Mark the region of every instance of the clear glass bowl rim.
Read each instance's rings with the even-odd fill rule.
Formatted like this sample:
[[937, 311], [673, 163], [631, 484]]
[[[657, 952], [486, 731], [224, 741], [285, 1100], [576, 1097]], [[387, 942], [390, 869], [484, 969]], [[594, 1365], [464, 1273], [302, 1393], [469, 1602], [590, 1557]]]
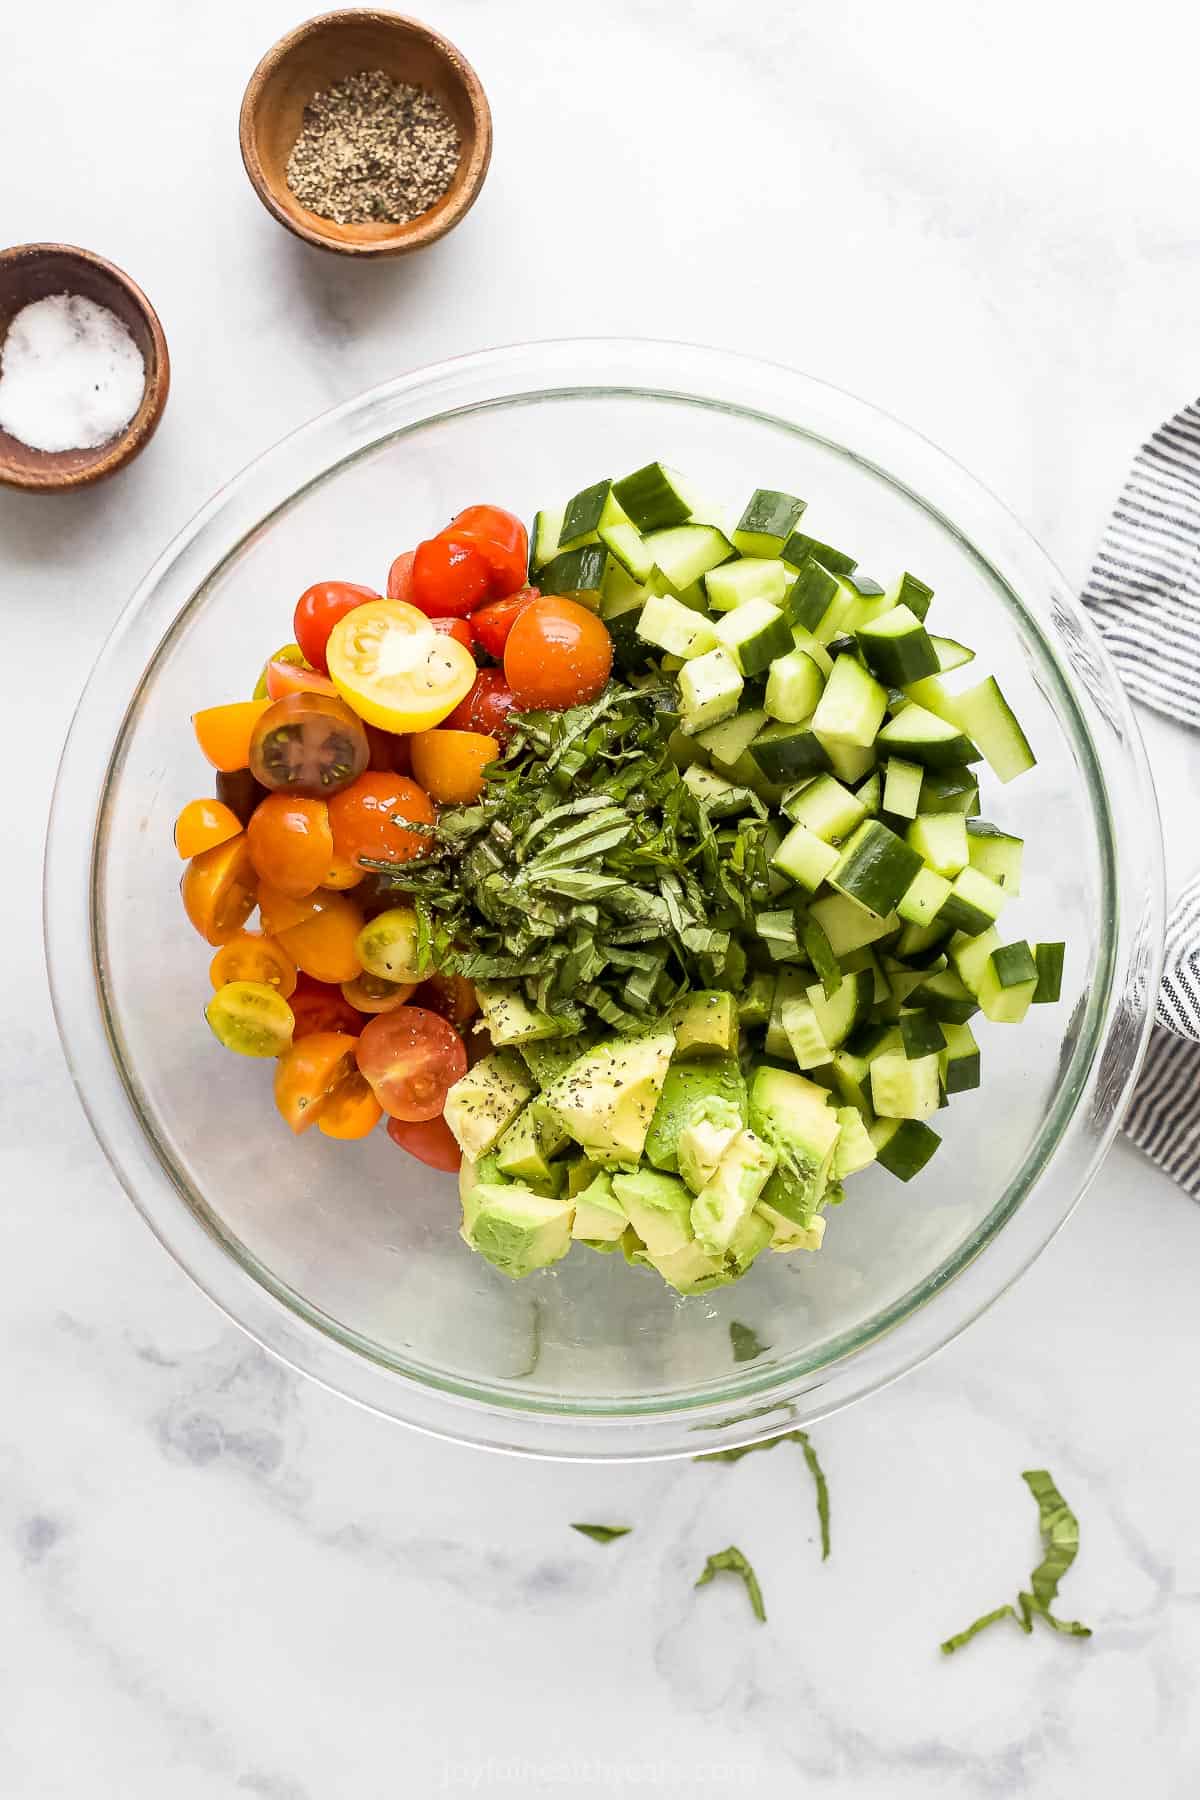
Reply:
[[[897, 419], [812, 376], [730, 352], [642, 339], [579, 339], [515, 345], [440, 362], [375, 387], [317, 418], [267, 451], [220, 490], [163, 552], [122, 611], [81, 697], [62, 756], [51, 813], [44, 879], [44, 914], [51, 992], [63, 1046], [80, 1100], [114, 1172], [162, 1244], [209, 1298], [268, 1351], [342, 1396], [420, 1430], [486, 1448], [568, 1459], [658, 1459], [731, 1447], [811, 1422], [892, 1381], [945, 1346], [1019, 1277], [1066, 1221], [1094, 1175], [1119, 1125], [1148, 1041], [1161, 960], [1163, 901], [1162, 846], [1154, 788], [1137, 726], [1115, 669], [1064, 578], [1017, 518], [953, 459]], [[101, 991], [96, 888], [106, 797], [119, 772], [121, 743], [139, 693], [179, 619], [217, 567], [314, 484], [393, 436], [462, 409], [589, 392], [657, 396], [758, 418], [840, 450], [899, 489], [965, 544], [1036, 633], [1097, 786], [1092, 796], [1106, 818], [1119, 809], [1121, 859], [1107, 841], [1108, 965], [1072, 1060], [1073, 1088], [1048, 1139], [1046, 1125], [1022, 1169], [966, 1245], [822, 1367], [739, 1374], [715, 1394], [640, 1401], [631, 1409], [538, 1404], [376, 1361], [347, 1332], [254, 1273], [202, 1222], [159, 1155], [122, 1074]]]

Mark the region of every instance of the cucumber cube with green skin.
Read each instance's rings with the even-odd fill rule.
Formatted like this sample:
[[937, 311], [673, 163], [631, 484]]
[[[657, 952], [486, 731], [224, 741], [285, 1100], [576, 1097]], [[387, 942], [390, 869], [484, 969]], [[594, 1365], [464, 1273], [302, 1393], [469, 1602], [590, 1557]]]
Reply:
[[955, 813], [971, 816], [979, 812], [978, 779], [968, 768], [952, 769], [927, 770], [922, 784], [919, 812], [923, 815]]
[[800, 960], [802, 955], [795, 912], [790, 908], [764, 911], [758, 914], [755, 923], [755, 932], [772, 951], [781, 960]]
[[810, 831], [827, 843], [834, 843], [848, 836], [866, 818], [866, 811], [859, 799], [831, 775], [819, 774], [802, 788], [792, 793], [784, 800], [783, 811], [793, 823], [806, 825]]
[[880, 1117], [920, 1120], [928, 1119], [939, 1109], [941, 1101], [940, 1071], [937, 1053], [910, 1060], [902, 1047], [876, 1056], [870, 1065], [870, 1079], [873, 1107]]
[[883, 810], [900, 818], [914, 820], [918, 816], [923, 773], [920, 765], [893, 757], [886, 764], [882, 802]]
[[888, 594], [889, 603], [893, 606], [906, 606], [922, 623], [928, 612], [933, 595], [933, 589], [911, 573], [905, 572]]
[[874, 973], [868, 969], [844, 976], [835, 995], [828, 997], [821, 983], [810, 985], [806, 991], [808, 1001], [813, 1010], [821, 1036], [831, 1051], [841, 1046], [855, 1028], [867, 1018], [874, 1000]]
[[810, 726], [802, 724], [791, 725], [777, 722], [764, 727], [750, 745], [749, 753], [765, 778], [771, 782], [782, 783], [830, 768], [829, 751], [815, 736]]
[[688, 660], [696, 658], [716, 649], [718, 641], [715, 631], [706, 618], [669, 595], [652, 595], [645, 601], [637, 627], [638, 635], [658, 648]]
[[771, 1012], [765, 1036], [765, 1050], [768, 1055], [786, 1061], [793, 1061], [792, 1047], [784, 1024], [784, 1008], [790, 1001], [806, 996], [807, 977], [798, 970], [786, 968], [780, 970], [776, 979]]
[[[840, 965], [844, 974], [848, 975], [863, 970], [870, 971], [874, 985], [872, 998], [876, 1003], [888, 999], [891, 989], [875, 951], [868, 946], [851, 952], [840, 959]], [[810, 957], [817, 968], [816, 958]]]
[[734, 555], [733, 547], [723, 533], [713, 526], [690, 524], [651, 533], [645, 540], [647, 549], [653, 554], [655, 563], [676, 590], [685, 590]]
[[839, 862], [839, 852], [802, 823], [796, 823], [790, 830], [771, 859], [771, 866], [797, 883], [811, 893], [816, 891]]
[[1034, 953], [1038, 974], [1038, 984], [1033, 997], [1033, 1004], [1053, 1004], [1060, 1000], [1065, 957], [1065, 942], [1037, 943]]
[[[821, 926], [810, 916], [803, 920], [801, 931], [804, 949], [818, 976], [825, 996], [831, 1000], [839, 991], [847, 973], [858, 971], [843, 971]], [[872, 969], [872, 986], [871, 999], [875, 998], [873, 982], [874, 973]]]
[[975, 744], [1001, 782], [1007, 783], [1036, 765], [1036, 758], [1023, 731], [994, 678], [989, 677], [951, 699], [953, 722]]
[[911, 1061], [937, 1053], [945, 1049], [947, 1040], [941, 1025], [930, 1013], [916, 1010], [901, 1010], [899, 1024], [903, 1054]]
[[543, 594], [572, 598], [594, 611], [599, 611], [609, 563], [609, 554], [604, 544], [588, 544], [581, 547], [559, 552], [539, 576], [537, 585]]
[[691, 505], [674, 474], [656, 461], [613, 483], [613, 494], [632, 522], [643, 533], [683, 524], [691, 518]]
[[978, 998], [981, 981], [992, 951], [999, 947], [1001, 943], [998, 931], [993, 928], [975, 936], [958, 933], [951, 941], [948, 953], [954, 969], [967, 989]]
[[694, 735], [737, 712], [744, 684], [742, 675], [733, 659], [723, 647], [719, 646], [686, 663], [678, 678], [681, 712], [681, 729], [685, 734]]
[[[913, 1005], [929, 1012], [942, 1023], [965, 1024], [980, 1008], [973, 992], [953, 970], [944, 970], [928, 976], [911, 995]], [[979, 940], [963, 940], [974, 943]]]
[[880, 918], [865, 910], [856, 902], [836, 893], [814, 900], [809, 907], [810, 916], [816, 919], [826, 934], [835, 955], [842, 958], [889, 935], [902, 924], [897, 914], [891, 913], [886, 917]]
[[969, 844], [965, 818], [956, 812], [930, 815], [922, 813], [906, 828], [906, 840], [930, 870], [949, 879], [956, 877], [969, 864]]
[[732, 656], [743, 676], [753, 676], [767, 669], [774, 659], [787, 653], [793, 646], [791, 630], [782, 612], [765, 600], [749, 600], [721, 616], [713, 627], [717, 640]]
[[883, 779], [878, 769], [874, 769], [855, 791], [856, 797], [863, 808], [865, 815], [877, 816], [881, 809], [882, 799]]
[[869, 1125], [875, 1117], [870, 1095], [869, 1076], [870, 1063], [868, 1058], [856, 1054], [844, 1046], [835, 1052], [832, 1061], [832, 1068], [836, 1092], [847, 1104], [856, 1108]]
[[816, 665], [822, 676], [826, 681], [832, 672], [833, 660], [823, 644], [809, 631], [801, 625], [793, 623], [792, 632], [794, 646], [804, 651]]
[[897, 754], [931, 768], [966, 765], [981, 760], [982, 753], [961, 730], [914, 700], [888, 721], [879, 732], [879, 743], [885, 754]]
[[565, 508], [541, 510], [535, 516], [530, 535], [530, 571], [533, 575], [552, 561], [559, 549]]
[[825, 685], [825, 678], [811, 657], [800, 649], [794, 648], [777, 658], [770, 664], [764, 700], [765, 711], [773, 718], [784, 723], [801, 723], [811, 717], [819, 701]]
[[884, 688], [851, 656], [842, 655], [835, 659], [833, 669], [812, 719], [812, 728], [827, 744], [831, 741], [859, 748], [870, 748], [874, 743], [886, 711], [887, 697]]
[[648, 580], [654, 567], [654, 558], [640, 532], [629, 522], [599, 526], [599, 541], [609, 550], [611, 558], [629, 574], [632, 579], [642, 585]]
[[795, 577], [779, 558], [747, 558], [740, 561], [727, 562], [709, 569], [704, 576], [704, 585], [709, 606], [715, 611], [728, 612], [754, 600], [761, 600], [781, 608]]
[[838, 892], [878, 916], [890, 914], [910, 888], [922, 866], [919, 854], [878, 820], [865, 819], [842, 847], [836, 864], [826, 879]]
[[1003, 888], [1008, 896], [1020, 895], [1024, 840], [979, 819], [969, 819], [967, 825], [970, 866]]
[[980, 977], [978, 993], [981, 1009], [990, 1021], [1002, 1023], [1020, 1023], [1031, 1004], [1038, 985], [1038, 969], [1028, 942], [1020, 941], [1008, 945], [1000, 945], [991, 952]]
[[876, 1151], [868, 1130], [866, 1121], [857, 1107], [852, 1104], [837, 1109], [840, 1131], [831, 1173], [834, 1180], [844, 1181], [876, 1160]]
[[815, 637], [830, 618], [840, 598], [840, 590], [836, 576], [820, 563], [810, 557], [800, 565], [784, 603], [785, 614], [793, 627], [803, 629]]
[[977, 935], [991, 926], [1002, 911], [1008, 897], [1006, 890], [969, 865], [958, 873], [952, 884], [951, 895], [944, 903], [939, 916], [942, 922], [967, 935]]
[[805, 510], [805, 501], [782, 492], [760, 489], [755, 491], [743, 512], [733, 536], [733, 544], [746, 557], [778, 557], [784, 544], [791, 535]]
[[856, 559], [826, 543], [798, 531], [793, 531], [785, 543], [781, 553], [785, 561], [798, 569], [811, 558], [833, 574], [851, 573], [857, 566]]
[[806, 991], [802, 989], [798, 994], [789, 994], [784, 1000], [781, 1008], [783, 1027], [790, 1047], [792, 1059], [800, 1070], [816, 1069], [830, 1062], [833, 1050], [824, 1037], [815, 1011]]
[[684, 783], [712, 819], [724, 819], [758, 807], [756, 798], [749, 789], [699, 764], [691, 764], [683, 770]]
[[873, 674], [887, 686], [903, 688], [939, 670], [937, 653], [922, 623], [907, 605], [896, 605], [859, 627], [856, 632], [859, 647]]
[[921, 1121], [881, 1118], [869, 1129], [879, 1164], [900, 1180], [907, 1182], [919, 1174], [939, 1147], [942, 1139], [928, 1125]]
[[948, 927], [935, 920], [932, 924], [923, 926], [906, 921], [896, 945], [896, 952], [898, 956], [911, 962], [917, 967], [925, 968], [935, 962], [944, 965], [945, 957], [939, 955], [939, 948], [950, 935]]
[[[940, 919], [942, 911], [952, 892], [952, 885], [948, 879], [926, 867], [921, 869], [895, 908], [902, 919], [917, 926], [928, 926]], [[948, 923], [943, 929], [950, 930]]]
[[745, 753], [767, 721], [766, 712], [755, 707], [740, 712], [723, 722], [699, 733], [696, 742], [706, 751], [713, 762], [726, 775]]
[[594, 540], [602, 525], [629, 524], [628, 517], [613, 496], [611, 480], [603, 480], [583, 490], [571, 499], [564, 510], [560, 533], [560, 547], [567, 548], [588, 540]]
[[947, 1023], [942, 1026], [946, 1046], [939, 1056], [942, 1084], [947, 1096], [980, 1087], [981, 1075], [980, 1054], [976, 1040], [968, 1025]]
[[931, 639], [938, 661], [938, 674], [948, 673], [975, 660], [975, 651], [953, 639], [931, 634]]

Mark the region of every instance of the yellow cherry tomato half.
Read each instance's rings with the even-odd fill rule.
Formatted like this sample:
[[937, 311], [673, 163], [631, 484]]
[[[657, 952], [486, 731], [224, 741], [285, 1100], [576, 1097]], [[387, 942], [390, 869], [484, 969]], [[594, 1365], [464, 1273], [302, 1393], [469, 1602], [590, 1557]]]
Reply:
[[472, 688], [478, 671], [471, 651], [456, 639], [435, 629], [430, 619], [416, 607], [400, 601], [377, 600], [354, 607], [337, 622], [329, 638], [326, 652], [330, 676], [345, 701], [362, 720], [390, 732], [405, 733], [430, 729], [444, 719]]
[[180, 856], [186, 861], [235, 837], [242, 829], [241, 821], [232, 809], [218, 800], [205, 798], [191, 801], [180, 811], [174, 829], [175, 846]]
[[266, 698], [232, 703], [202, 710], [193, 715], [193, 725], [199, 746], [207, 759], [218, 771], [229, 773], [245, 768], [249, 765], [251, 738], [258, 721], [272, 704]]
[[206, 1018], [215, 1036], [224, 1047], [239, 1054], [261, 1058], [276, 1058], [291, 1049], [295, 1018], [286, 1000], [272, 987], [256, 981], [234, 981], [223, 986], [215, 993], [206, 1010]]
[[194, 928], [215, 948], [224, 944], [242, 928], [257, 902], [257, 879], [249, 855], [245, 831], [192, 858], [186, 866], [181, 879], [181, 893], [186, 913]]
[[295, 964], [276, 940], [259, 932], [241, 930], [218, 950], [210, 965], [210, 981], [215, 991], [235, 982], [249, 982], [270, 987], [285, 999], [291, 998], [297, 984], [297, 970]]
[[483, 769], [499, 756], [499, 745], [494, 737], [476, 732], [439, 729], [412, 734], [410, 748], [414, 778], [433, 800], [441, 804], [463, 804], [476, 800], [485, 786]]
[[417, 915], [411, 907], [401, 906], [387, 910], [361, 927], [355, 948], [361, 967], [369, 974], [389, 982], [403, 984], [419, 982], [422, 972], [418, 964], [419, 946], [419, 931]]

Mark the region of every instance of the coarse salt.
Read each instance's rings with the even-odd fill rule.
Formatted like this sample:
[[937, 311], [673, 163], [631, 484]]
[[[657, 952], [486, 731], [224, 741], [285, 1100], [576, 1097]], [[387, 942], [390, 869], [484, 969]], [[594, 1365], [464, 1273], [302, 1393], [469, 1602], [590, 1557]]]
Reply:
[[108, 309], [85, 297], [63, 293], [29, 303], [12, 320], [0, 354], [0, 428], [34, 450], [50, 452], [99, 447], [118, 434], [136, 414], [145, 390], [145, 362], [126, 325]]

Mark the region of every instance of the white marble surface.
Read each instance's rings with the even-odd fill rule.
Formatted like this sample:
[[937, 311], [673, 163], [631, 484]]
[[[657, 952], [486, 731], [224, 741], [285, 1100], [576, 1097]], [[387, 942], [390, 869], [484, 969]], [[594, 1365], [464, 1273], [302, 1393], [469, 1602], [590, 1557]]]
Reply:
[[[256, 56], [298, 17], [282, 0], [66, 0], [64, 7], [0, 8], [0, 228], [6, 241], [58, 238], [95, 247], [130, 270], [158, 304], [174, 352], [174, 392], [160, 437], [139, 465], [97, 494], [44, 502], [0, 492], [0, 576], [9, 750], [0, 1032], [0, 1791], [7, 1800], [344, 1800], [460, 1791], [841, 1794], [857, 1800], [1144, 1794], [1182, 1800], [1200, 1787], [1200, 1568], [1195, 1391], [1200, 1214], [1128, 1150], [1117, 1150], [1079, 1214], [1020, 1288], [931, 1367], [817, 1431], [834, 1494], [834, 1558], [817, 1561], [804, 1468], [790, 1448], [730, 1468], [537, 1466], [428, 1442], [355, 1410], [276, 1367], [214, 1313], [154, 1243], [108, 1173], [73, 1097], [52, 1024], [39, 956], [38, 861], [57, 748], [95, 652], [138, 575], [215, 487], [286, 430], [376, 380], [441, 355], [523, 337], [628, 331], [751, 347], [869, 395], [942, 442], [998, 490], [1077, 580], [1135, 441], [1200, 385], [1200, 210], [1193, 100], [1200, 32], [1170, 0], [1123, 10], [930, 0], [915, 8], [854, 3], [614, 4], [590, 13], [547, 0], [442, 0], [434, 18], [473, 58], [495, 105], [497, 154], [481, 205], [451, 241], [408, 265], [351, 268], [300, 249], [259, 209], [235, 146], [237, 101]], [[945, 1664], [937, 1640], [1010, 1591], [1035, 1543], [1020, 1468], [1045, 1461], [1078, 1507], [1085, 1537], [1066, 1608], [1097, 1627], [1089, 1645], [999, 1632]], [[755, 1556], [772, 1616], [758, 1628], [734, 1584], [692, 1591], [704, 1555], [733, 1538]], [[1165, 804], [1178, 815], [1200, 767], [1196, 746], [1159, 724], [1150, 734]], [[565, 1530], [577, 1516], [634, 1520], [636, 1535], [604, 1551]], [[554, 255], [568, 218], [600, 253]]]

